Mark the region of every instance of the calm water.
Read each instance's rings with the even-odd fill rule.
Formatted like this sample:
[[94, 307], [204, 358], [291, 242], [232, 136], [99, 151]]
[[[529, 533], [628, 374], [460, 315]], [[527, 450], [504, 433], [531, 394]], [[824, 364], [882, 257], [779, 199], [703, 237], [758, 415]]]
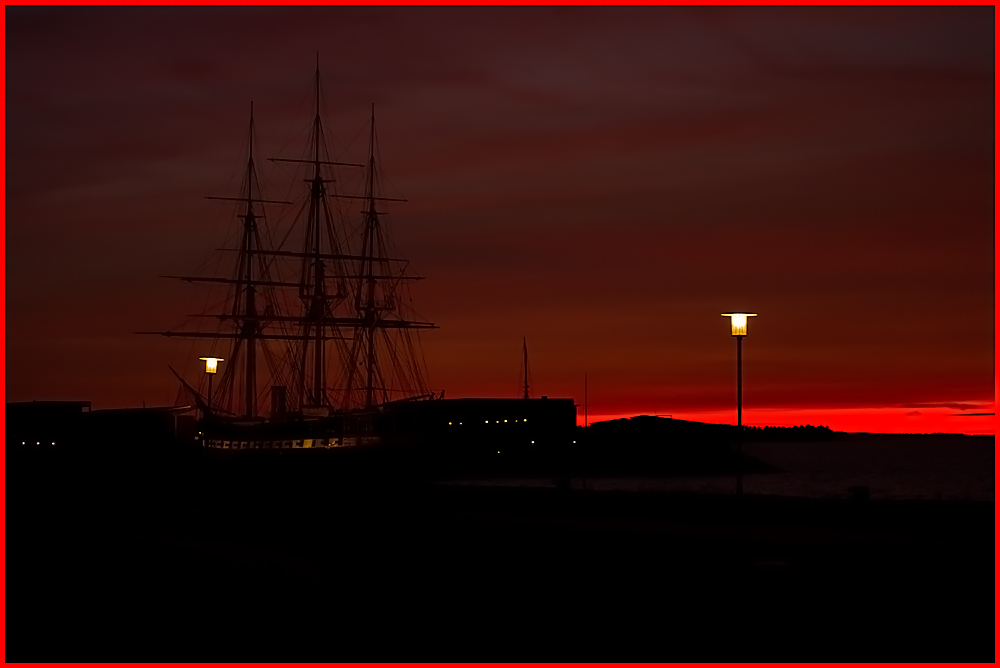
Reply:
[[[847, 497], [851, 486], [867, 486], [873, 499], [955, 499], [994, 501], [994, 437], [876, 440], [859, 437], [851, 440], [817, 443], [754, 443], [743, 446], [746, 453], [779, 469], [776, 473], [749, 474], [744, 477], [745, 493], [806, 497]], [[595, 490], [672, 491], [728, 493], [735, 489], [733, 476], [683, 477], [598, 477], [586, 478], [586, 488]], [[553, 480], [536, 478], [483, 481], [465, 481], [461, 484], [485, 484], [511, 486], [553, 486]], [[578, 477], [573, 480], [573, 488], [580, 488], [584, 481]]]

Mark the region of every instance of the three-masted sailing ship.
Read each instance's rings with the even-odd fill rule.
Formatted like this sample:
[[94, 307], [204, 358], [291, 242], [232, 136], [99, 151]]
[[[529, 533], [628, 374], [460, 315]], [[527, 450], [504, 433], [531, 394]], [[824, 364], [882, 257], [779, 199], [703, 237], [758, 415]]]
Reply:
[[[239, 231], [236, 246], [220, 250], [232, 260], [230, 275], [171, 276], [187, 282], [226, 289], [220, 310], [191, 317], [196, 322], [212, 324], [148, 333], [201, 341], [211, 360], [223, 361], [216, 381], [210, 373], [193, 383], [176, 374], [189, 398], [200, 412], [199, 439], [204, 446], [231, 449], [320, 448], [380, 443], [393, 423], [393, 408], [401, 403], [438, 399], [443, 395], [429, 391], [418, 334], [436, 325], [414, 318], [407, 285], [420, 277], [411, 274], [408, 261], [394, 257], [382, 210], [405, 199], [383, 196], [374, 107], [371, 111], [366, 164], [334, 160], [321, 113], [321, 81], [318, 63], [315, 74], [315, 110], [307, 149], [301, 158], [275, 157], [269, 160], [293, 167], [305, 178], [299, 205], [280, 241], [266, 214], [267, 208], [291, 206], [293, 201], [265, 199], [259, 179], [252, 104], [247, 145], [248, 155], [239, 195], [208, 198], [236, 203]], [[358, 192], [341, 192], [347, 170], [362, 170]]]

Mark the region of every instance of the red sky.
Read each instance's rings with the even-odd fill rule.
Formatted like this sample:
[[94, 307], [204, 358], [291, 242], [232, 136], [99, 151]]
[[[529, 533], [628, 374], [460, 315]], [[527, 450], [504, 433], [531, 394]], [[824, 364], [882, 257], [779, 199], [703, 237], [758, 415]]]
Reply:
[[[378, 110], [382, 164], [393, 194], [409, 199], [389, 215], [396, 244], [425, 280], [412, 291], [420, 314], [442, 327], [421, 337], [432, 386], [450, 397], [516, 395], [522, 335], [528, 339], [535, 392], [582, 399], [586, 371], [591, 416], [655, 413], [724, 422], [735, 421], [735, 350], [722, 311], [756, 311], [745, 346], [745, 421], [751, 424], [826, 424], [842, 430], [993, 432], [993, 418], [950, 415], [994, 411], [994, 11], [992, 7], [294, 8], [84, 8], [6, 7], [6, 400], [89, 399], [98, 407], [172, 403], [177, 387], [165, 365], [194, 371], [198, 353], [189, 345], [131, 332], [174, 327], [202, 303], [195, 289], [157, 276], [193, 272], [233, 231], [232, 212], [202, 197], [231, 194], [239, 183], [248, 106], [254, 100], [261, 157], [296, 154], [308, 131], [314, 52], [321, 52], [328, 128], [338, 156], [363, 159], [368, 104]], [[291, 181], [268, 163], [263, 174], [268, 194], [283, 198]]]

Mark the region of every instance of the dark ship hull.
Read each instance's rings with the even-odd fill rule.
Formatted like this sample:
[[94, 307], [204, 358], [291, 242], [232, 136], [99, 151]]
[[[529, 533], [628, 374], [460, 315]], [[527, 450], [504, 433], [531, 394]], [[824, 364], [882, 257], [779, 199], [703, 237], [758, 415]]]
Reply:
[[210, 417], [199, 422], [198, 444], [204, 447], [229, 451], [383, 449], [414, 448], [459, 448], [497, 454], [539, 451], [567, 445], [572, 439], [576, 418], [576, 409], [572, 399], [507, 399], [465, 398], [397, 402], [368, 411], [364, 410], [311, 417], [298, 414], [248, 420]]

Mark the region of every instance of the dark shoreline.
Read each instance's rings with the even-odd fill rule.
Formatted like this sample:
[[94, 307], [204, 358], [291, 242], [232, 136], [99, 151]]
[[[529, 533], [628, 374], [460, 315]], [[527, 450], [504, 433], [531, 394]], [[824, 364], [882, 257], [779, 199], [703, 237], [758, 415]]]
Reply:
[[539, 489], [443, 484], [366, 469], [332, 471], [315, 459], [280, 457], [234, 467], [232, 457], [196, 468], [189, 457], [79, 460], [7, 450], [7, 659], [14, 661], [285, 661], [988, 661], [993, 648], [994, 503], [965, 501], [891, 501], [580, 490], [561, 486]]

